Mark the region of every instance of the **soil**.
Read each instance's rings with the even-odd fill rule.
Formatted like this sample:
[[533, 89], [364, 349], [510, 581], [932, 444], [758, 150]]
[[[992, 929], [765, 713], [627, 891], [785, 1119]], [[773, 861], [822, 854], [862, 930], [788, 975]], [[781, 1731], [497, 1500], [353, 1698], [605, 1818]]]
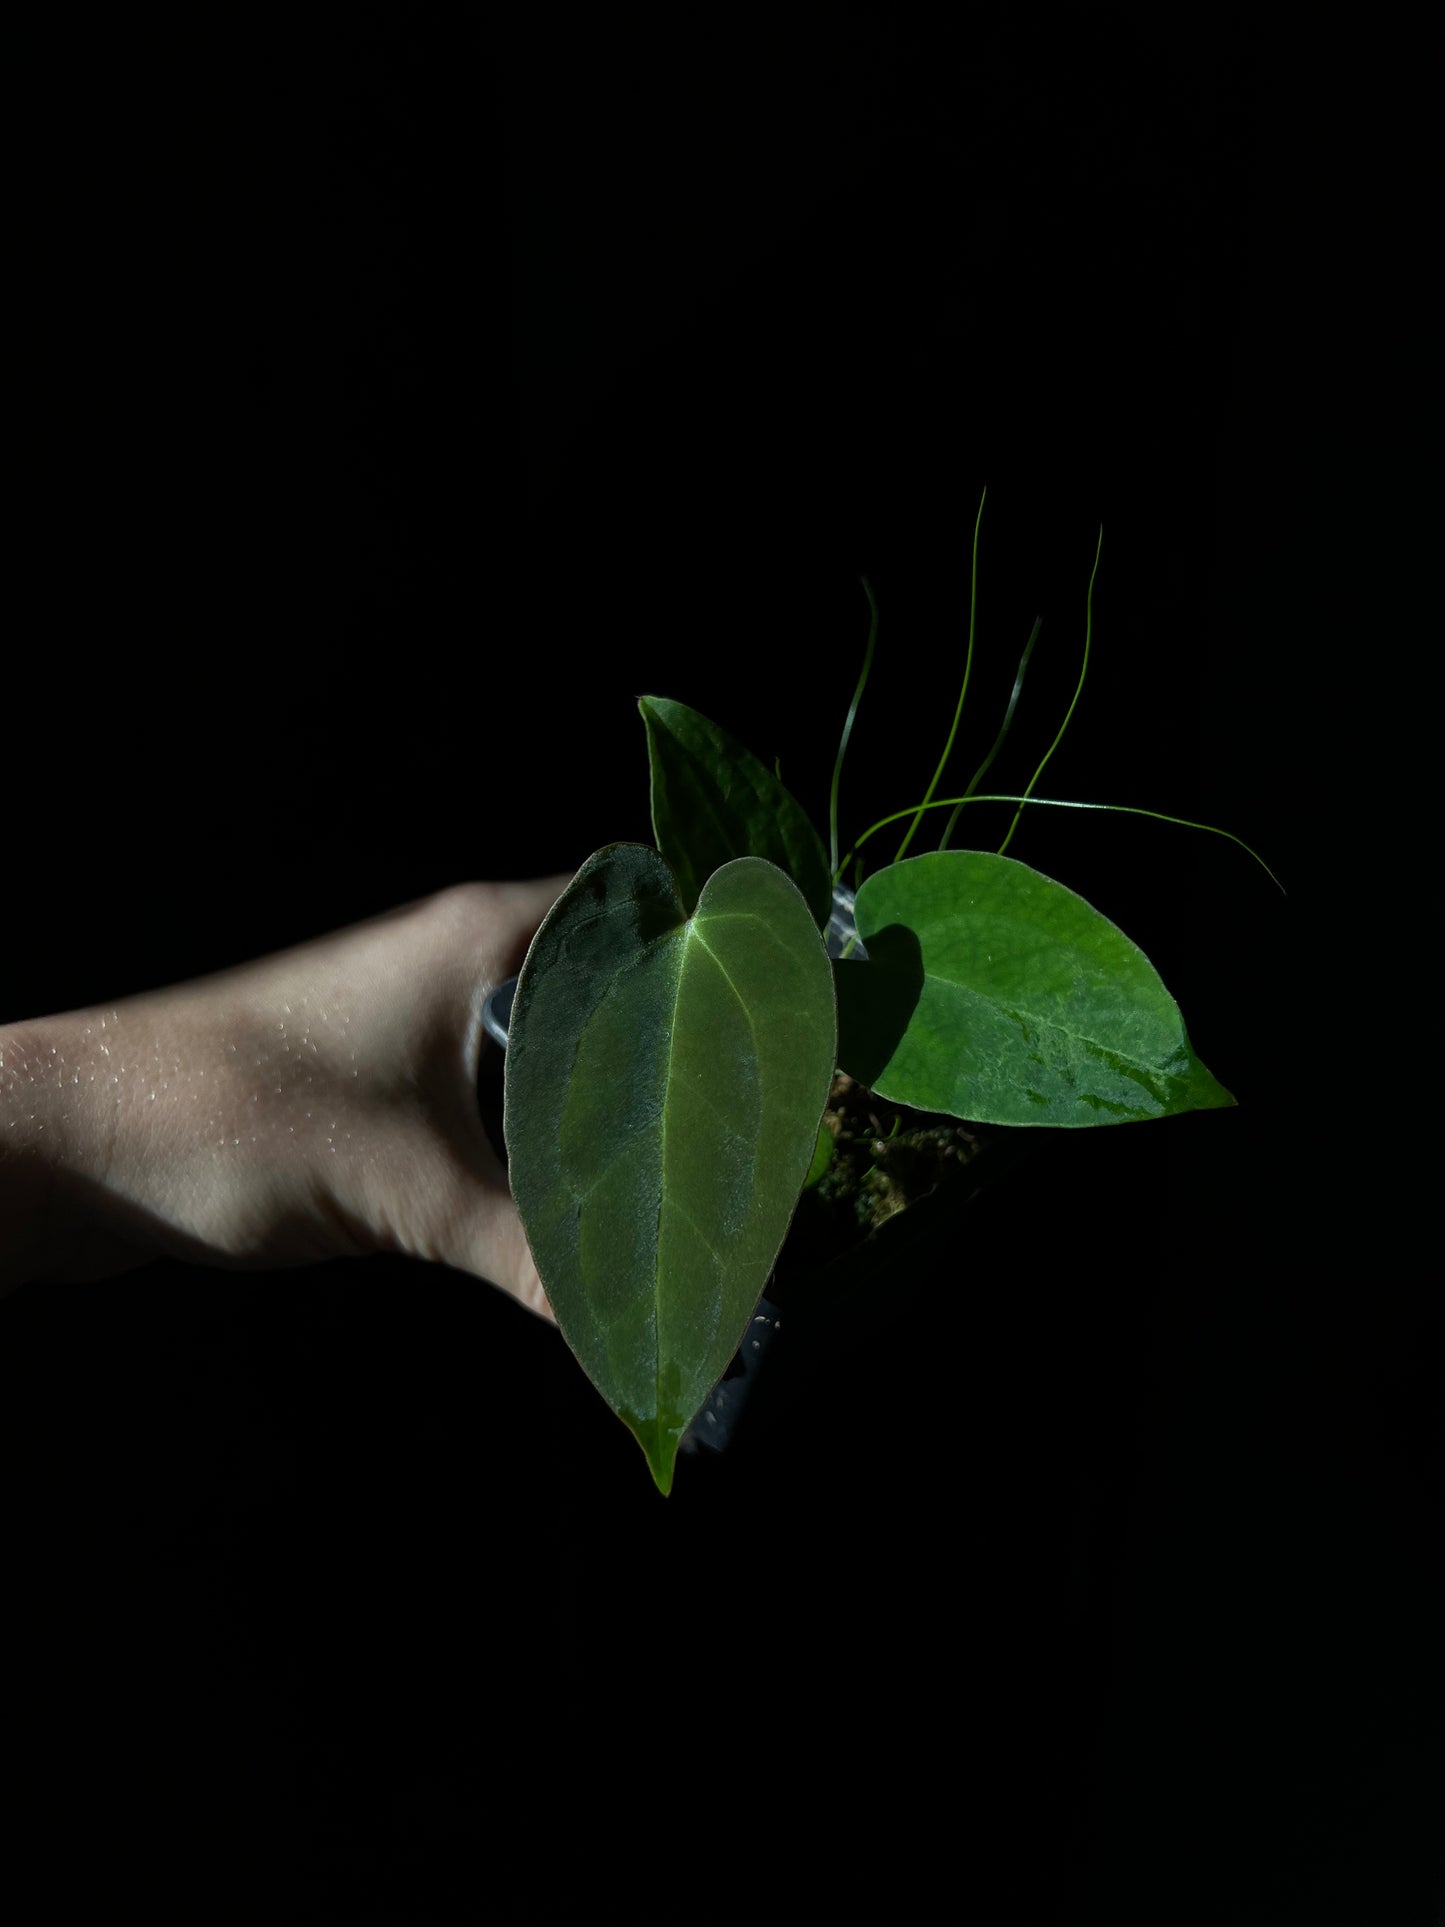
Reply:
[[913, 1203], [957, 1181], [990, 1140], [989, 1126], [965, 1124], [948, 1115], [922, 1112], [889, 1102], [840, 1071], [833, 1080], [823, 1121], [833, 1140], [832, 1161], [821, 1179], [801, 1196], [779, 1266], [791, 1277], [812, 1271], [858, 1246], [867, 1236]]

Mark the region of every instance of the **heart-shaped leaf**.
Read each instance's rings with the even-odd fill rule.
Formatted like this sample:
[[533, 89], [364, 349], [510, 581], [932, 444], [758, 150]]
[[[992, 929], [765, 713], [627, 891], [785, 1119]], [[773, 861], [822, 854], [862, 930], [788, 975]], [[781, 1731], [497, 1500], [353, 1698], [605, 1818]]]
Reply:
[[651, 773], [651, 815], [657, 847], [675, 872], [685, 906], [692, 909], [708, 876], [728, 861], [746, 855], [761, 856], [783, 869], [799, 887], [820, 929], [827, 924], [832, 908], [832, 882], [823, 845], [801, 805], [769, 769], [726, 732], [695, 710], [669, 699], [645, 696], [638, 703], [646, 727]]
[[1150, 1118], [1235, 1103], [1193, 1053], [1179, 1009], [1141, 949], [1077, 894], [1016, 860], [984, 852], [942, 851], [906, 860], [872, 874], [858, 889], [854, 915], [870, 961], [837, 965], [841, 1067], [891, 1101], [976, 1121], [1015, 1125], [1089, 1126]]
[[536, 1265], [564, 1337], [602, 1395], [639, 1439], [661, 1491], [669, 1491], [678, 1443], [734, 1355], [775, 1259], [811, 1165], [834, 1066], [836, 1029], [831, 970], [819, 933], [797, 888], [775, 865], [752, 856], [726, 863], [708, 879], [690, 918], [662, 856], [640, 845], [618, 843], [589, 858], [538, 929], [521, 972], [510, 1019], [503, 1114], [511, 1184]]

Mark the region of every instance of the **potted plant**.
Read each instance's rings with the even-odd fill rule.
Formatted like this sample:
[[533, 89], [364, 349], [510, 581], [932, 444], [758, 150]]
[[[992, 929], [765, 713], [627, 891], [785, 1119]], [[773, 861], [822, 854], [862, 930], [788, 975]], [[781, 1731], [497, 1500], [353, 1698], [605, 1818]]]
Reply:
[[[518, 977], [493, 1003], [488, 1026], [506, 1042], [504, 1132], [512, 1190], [562, 1335], [607, 1404], [638, 1438], [660, 1491], [670, 1491], [678, 1450], [738, 1353], [761, 1346], [772, 1321], [759, 1302], [806, 1189], [843, 1204], [860, 1238], [979, 1150], [980, 1130], [1006, 1136], [1022, 1127], [1091, 1128], [1234, 1104], [1192, 1049], [1180, 1010], [1140, 948], [1072, 890], [1005, 854], [1024, 805], [1051, 803], [1032, 792], [1071, 717], [1089, 665], [1096, 551], [1079, 682], [1059, 733], [1021, 796], [986, 794], [979, 787], [1009, 728], [1039, 623], [1025, 648], [1003, 723], [987, 756], [961, 794], [937, 796], [963, 711], [974, 649], [974, 617], [952, 729], [922, 802], [875, 822], [839, 860], [838, 795], [843, 757], [874, 655], [878, 610], [865, 578], [873, 625], [833, 771], [828, 846], [778, 776], [709, 719], [678, 701], [642, 696], [655, 844], [610, 843], [584, 862], [537, 932]], [[962, 807], [977, 801], [1014, 801], [1014, 823], [997, 852], [949, 847]], [[892, 860], [864, 873], [876, 835], [901, 825]], [[914, 850], [921, 830], [942, 822], [935, 849]]]

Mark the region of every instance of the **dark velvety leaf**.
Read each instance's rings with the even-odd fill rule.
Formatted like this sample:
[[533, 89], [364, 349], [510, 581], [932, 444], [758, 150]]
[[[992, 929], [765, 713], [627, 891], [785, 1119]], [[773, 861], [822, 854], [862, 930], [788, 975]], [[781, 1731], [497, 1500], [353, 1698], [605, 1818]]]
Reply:
[[660, 1489], [669, 1491], [678, 1442], [730, 1361], [765, 1284], [811, 1165], [834, 1067], [835, 1017], [831, 970], [821, 938], [798, 889], [776, 866], [752, 856], [727, 863], [705, 882], [695, 914], [686, 916], [672, 873], [655, 850], [619, 843], [589, 858], [538, 930], [519, 978], [511, 1016], [505, 1076], [505, 1128], [511, 1183], [535, 1261], [564, 1337], [603, 1396], [640, 1440]]
[[645, 696], [638, 702], [646, 728], [650, 760], [652, 822], [658, 848], [675, 872], [685, 905], [691, 910], [707, 878], [726, 861], [748, 854], [769, 859], [794, 879], [820, 928], [826, 925], [832, 910], [830, 873], [822, 843], [800, 804], [769, 769], [733, 738], [700, 713], [670, 699]]

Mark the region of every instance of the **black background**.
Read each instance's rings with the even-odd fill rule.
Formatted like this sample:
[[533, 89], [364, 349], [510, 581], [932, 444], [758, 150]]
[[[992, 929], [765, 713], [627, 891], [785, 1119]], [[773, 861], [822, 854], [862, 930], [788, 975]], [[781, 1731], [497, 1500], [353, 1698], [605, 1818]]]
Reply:
[[[382, 1260], [249, 1280], [163, 1264], [115, 1283], [8, 1299], [1, 1351], [12, 1665], [47, 1707], [26, 1778], [88, 1872], [121, 1840], [155, 1907], [202, 1872], [206, 1916], [306, 1921], [549, 1918], [566, 1902], [724, 1919], [752, 1906], [770, 1853], [797, 1905], [1055, 1923], [1427, 1922], [1440, 1876], [1441, 1326], [1410, 1222], [1418, 1202], [1395, 955], [1411, 946], [1362, 784], [1391, 785], [1392, 704], [1411, 688], [1433, 443], [1418, 389], [1408, 47], [1275, 44], [1243, 16], [1084, 8], [923, 29], [857, 6], [782, 25], [762, 8], [680, 25], [550, 22], [468, 35], [355, 8], [335, 30], [235, 28], [34, 47], [23, 179], [14, 611], [5, 677], [6, 865], [0, 1019], [74, 1007], [257, 956], [464, 878], [565, 871], [606, 841], [649, 837], [639, 693], [685, 699], [739, 734], [818, 814], [867, 633], [866, 572], [881, 603], [878, 661], [844, 774], [844, 835], [920, 794], [947, 731], [967, 632], [970, 538], [982, 488], [978, 657], [958, 776], [988, 747], [1034, 616], [1045, 621], [998, 784], [1020, 788], [1060, 722], [1078, 674], [1088, 573], [1103, 524], [1090, 679], [1042, 794], [1140, 805], [1234, 829], [1264, 854], [1290, 895], [1225, 840], [1130, 817], [1030, 811], [1010, 851], [1081, 891], [1144, 945], [1239, 1108], [1050, 1143], [1028, 1181], [981, 1204], [936, 1275], [899, 1281], [904, 1313], [831, 1357], [767, 1434], [684, 1464], [668, 1503], [553, 1335], [474, 1282]], [[972, 840], [996, 847], [1007, 813], [979, 806]]]

